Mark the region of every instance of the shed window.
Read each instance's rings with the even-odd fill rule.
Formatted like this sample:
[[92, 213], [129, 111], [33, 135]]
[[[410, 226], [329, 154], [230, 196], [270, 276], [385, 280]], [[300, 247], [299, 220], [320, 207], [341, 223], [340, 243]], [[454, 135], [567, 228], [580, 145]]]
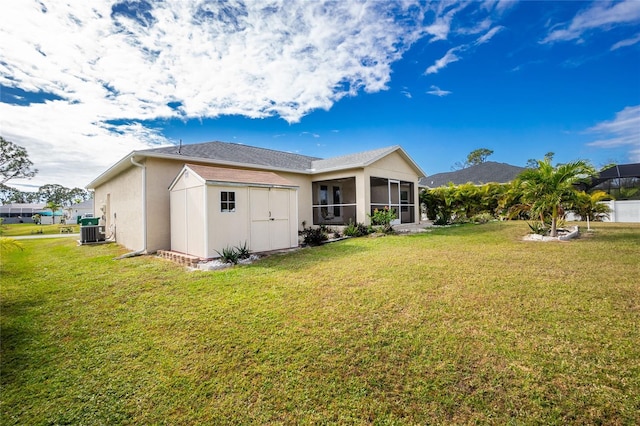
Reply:
[[235, 191], [221, 191], [221, 212], [235, 212]]

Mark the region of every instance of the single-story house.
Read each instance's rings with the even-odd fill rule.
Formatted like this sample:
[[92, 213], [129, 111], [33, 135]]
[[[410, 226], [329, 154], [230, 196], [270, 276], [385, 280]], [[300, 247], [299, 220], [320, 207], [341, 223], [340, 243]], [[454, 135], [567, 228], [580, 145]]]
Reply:
[[[395, 223], [417, 223], [419, 219], [418, 181], [426, 174], [399, 145], [325, 159], [232, 143], [210, 142], [151, 149], [131, 152], [86, 186], [94, 192], [95, 214], [103, 219], [107, 231], [122, 246], [143, 253], [152, 253], [159, 250], [192, 251], [199, 257], [216, 257], [211, 255], [228, 245], [246, 244], [253, 251], [297, 246], [297, 231], [312, 225], [342, 226], [354, 222], [370, 223], [369, 215], [376, 209], [387, 206], [398, 212]], [[277, 244], [267, 243], [269, 233], [280, 236], [287, 231]], [[270, 222], [279, 222], [280, 231], [275, 230], [276, 225], [260, 222], [266, 218]], [[201, 233], [207, 237], [197, 240], [193, 236]], [[286, 225], [278, 219], [286, 213]]]
[[68, 223], [77, 223], [79, 218], [83, 216], [89, 217], [94, 215], [94, 204], [93, 200], [86, 200], [81, 202], [77, 203], [65, 208]]
[[508, 183], [512, 181], [521, 173], [526, 169], [524, 167], [514, 166], [509, 164], [490, 161], [488, 161], [462, 169], [450, 172], [437, 173], [420, 179], [420, 187], [429, 188], [433, 189], [442, 186], [446, 186], [450, 183], [457, 185], [469, 183], [476, 185], [483, 185], [489, 183]]
[[0, 206], [0, 216], [5, 224], [24, 223], [33, 223], [32, 216], [36, 214], [42, 214], [45, 210], [45, 203], [12, 203]]

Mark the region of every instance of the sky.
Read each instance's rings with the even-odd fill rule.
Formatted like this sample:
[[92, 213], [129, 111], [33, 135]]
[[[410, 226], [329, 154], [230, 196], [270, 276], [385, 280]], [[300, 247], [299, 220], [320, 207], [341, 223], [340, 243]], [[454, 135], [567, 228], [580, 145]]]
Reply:
[[640, 1], [411, 1], [230, 0], [224, 1], [178, 0], [153, 1], [3, 0], [0, 4], [0, 130], [2, 137], [27, 149], [29, 157], [39, 171], [35, 178], [10, 180], [8, 185], [30, 192], [47, 183], [82, 188], [129, 152], [172, 144], [226, 141], [325, 158], [400, 144], [427, 175], [450, 171], [472, 151], [483, 147], [494, 151], [488, 160], [524, 166], [529, 159], [541, 159], [551, 151], [557, 163], [586, 159], [599, 168], [607, 164], [640, 162]]

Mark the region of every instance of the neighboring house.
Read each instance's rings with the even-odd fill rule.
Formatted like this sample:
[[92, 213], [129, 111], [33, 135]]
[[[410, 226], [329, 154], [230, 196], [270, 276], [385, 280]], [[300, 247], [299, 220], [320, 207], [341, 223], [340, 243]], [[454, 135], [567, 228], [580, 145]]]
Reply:
[[525, 168], [497, 162], [488, 161], [480, 164], [468, 167], [457, 171], [434, 174], [430, 176], [421, 178], [420, 183], [420, 187], [434, 188], [442, 186], [446, 186], [450, 183], [457, 185], [468, 183], [476, 185], [482, 185], [488, 183], [508, 183], [514, 180]]
[[94, 204], [93, 200], [88, 200], [77, 203], [65, 208], [66, 212], [67, 222], [73, 224], [78, 223], [78, 219], [83, 216], [89, 217], [94, 215]]
[[[368, 222], [374, 209], [388, 206], [400, 213], [396, 223], [416, 223], [419, 219], [418, 180], [425, 174], [399, 145], [326, 159], [224, 142], [205, 143], [166, 147], [132, 152], [111, 167], [86, 187], [94, 191], [95, 213], [102, 217], [109, 232], [115, 236], [116, 241], [129, 249], [148, 253], [170, 249], [172, 244], [183, 249], [188, 229], [180, 226], [182, 222], [197, 221], [203, 232], [231, 232], [237, 227], [237, 234], [226, 238], [235, 245], [246, 243], [252, 251], [260, 251], [264, 246], [269, 227], [250, 223], [252, 213], [256, 217], [276, 209], [264, 210], [264, 202], [275, 206], [284, 201], [269, 198], [251, 188], [287, 189], [287, 206], [293, 203], [286, 221], [296, 231], [311, 225], [346, 225], [350, 222]], [[210, 198], [187, 199], [173, 193], [181, 190], [186, 172], [195, 174], [198, 188], [191, 194]], [[234, 202], [235, 213], [246, 212], [243, 221], [217, 222], [203, 220], [217, 212], [232, 213], [229, 202]], [[261, 174], [256, 172], [268, 172], [269, 182], [260, 181]], [[212, 245], [204, 252], [208, 258], [213, 250], [220, 249]], [[224, 193], [234, 192], [234, 200], [222, 198]], [[297, 245], [297, 234], [295, 242], [289, 233], [289, 246]], [[212, 179], [208, 177], [208, 172], [223, 173]], [[200, 170], [199, 165], [219, 170]], [[227, 188], [242, 188], [234, 191]]]
[[[43, 225], [59, 224], [63, 223], [65, 219], [65, 213], [61, 210], [56, 210], [53, 214], [51, 210], [47, 210], [45, 205], [45, 209], [36, 213], [40, 215], [40, 223]], [[31, 218], [28, 219], [31, 220]]]
[[36, 214], [41, 214], [45, 208], [45, 203], [32, 204], [24, 203], [13, 203], [0, 206], [0, 216], [5, 224], [26, 223], [33, 223], [32, 216]]
[[640, 199], [640, 163], [631, 163], [612, 166], [600, 172], [591, 178], [590, 182], [579, 184], [580, 189], [589, 191], [600, 190], [607, 192], [617, 199]]

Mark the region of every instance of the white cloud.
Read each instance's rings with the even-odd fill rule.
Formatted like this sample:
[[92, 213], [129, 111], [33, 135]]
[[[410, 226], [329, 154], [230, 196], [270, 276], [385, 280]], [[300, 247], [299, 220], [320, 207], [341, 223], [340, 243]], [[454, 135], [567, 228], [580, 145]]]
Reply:
[[504, 29], [504, 27], [502, 26], [497, 26], [492, 28], [487, 32], [476, 40], [476, 45], [478, 45], [486, 43], [492, 39], [497, 33]]
[[[426, 69], [425, 74], [436, 74], [451, 63], [456, 62], [463, 58], [458, 53], [473, 50], [475, 47], [488, 42], [499, 32], [505, 28], [502, 26], [495, 26], [474, 41], [467, 44], [463, 44], [448, 50], [443, 57], [435, 61], [435, 63]], [[475, 29], [466, 32], [469, 34], [475, 34]]]
[[[344, 97], [387, 90], [392, 66], [416, 40], [427, 34], [446, 36], [448, 29], [425, 30], [422, 24], [431, 5], [383, 2], [337, 2], [326, 4], [314, 1], [228, 2], [222, 3], [193, 0], [177, 0], [161, 2], [125, 2], [72, 0], [67, 2], [50, 1], [32, 2], [7, 0], [0, 3], [3, 24], [0, 28], [0, 84], [29, 92], [50, 94], [62, 99], [27, 105], [0, 103], [3, 136], [26, 148], [40, 172], [30, 184], [58, 183], [68, 186], [82, 186], [130, 151], [170, 143], [160, 132], [140, 123], [161, 119], [184, 119], [239, 115], [255, 118], [278, 116], [292, 123], [315, 109], [327, 109]], [[435, 19], [444, 22], [455, 14], [455, 7], [437, 13]]]
[[460, 50], [460, 47], [449, 49], [443, 57], [435, 61], [435, 63], [426, 69], [425, 74], [433, 74], [437, 73], [444, 68], [449, 64], [460, 60], [459, 56], [456, 55], [456, 51]]
[[633, 37], [628, 39], [622, 40], [616, 43], [612, 46], [610, 50], [612, 51], [616, 50], [620, 48], [631, 46], [635, 44], [640, 43], [640, 33]]
[[618, 112], [613, 120], [601, 122], [589, 129], [588, 132], [602, 135], [600, 139], [589, 143], [588, 145], [604, 148], [609, 148], [625, 146], [630, 146], [629, 157], [632, 162], [640, 162], [640, 105], [625, 107], [622, 111]]
[[320, 135], [316, 133], [306, 131], [299, 133], [299, 136], [310, 136], [314, 138], [320, 138]]
[[593, 2], [590, 7], [582, 10], [574, 17], [570, 23], [558, 25], [554, 26], [552, 30], [540, 43], [551, 43], [561, 41], [579, 40], [585, 32], [597, 29], [605, 31], [615, 26], [640, 22], [640, 1], [636, 0], [624, 0], [619, 2], [608, 2], [603, 1]]
[[465, 4], [455, 5], [452, 7], [450, 2], [443, 1], [436, 3], [437, 6], [436, 15], [433, 23], [429, 25], [425, 28], [426, 33], [433, 35], [429, 42], [433, 42], [447, 39], [450, 32], [453, 19], [456, 14], [467, 6]]
[[442, 90], [437, 86], [433, 85], [429, 88], [432, 90], [425, 92], [428, 94], [434, 95], [440, 97], [446, 96], [452, 93], [451, 91]]

